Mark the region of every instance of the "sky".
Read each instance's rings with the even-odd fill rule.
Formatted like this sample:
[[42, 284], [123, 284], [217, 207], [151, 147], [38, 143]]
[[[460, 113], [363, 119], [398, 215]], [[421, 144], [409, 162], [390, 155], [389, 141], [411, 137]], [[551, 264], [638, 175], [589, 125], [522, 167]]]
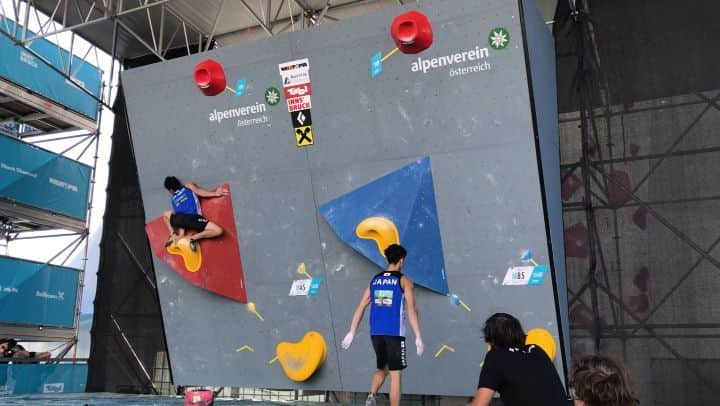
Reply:
[[[102, 230], [102, 222], [105, 209], [106, 192], [114, 115], [105, 107], [101, 114], [101, 121], [95, 178], [95, 184], [92, 202], [90, 230], [87, 247], [88, 251], [81, 312], [91, 315], [96, 286], [96, 273], [98, 269], [99, 253], [99, 246]], [[7, 252], [0, 252], [11, 256], [45, 262], [71, 243], [77, 237], [53, 237], [48, 238], [14, 241], [8, 243]], [[112, 60], [110, 56], [99, 49], [91, 48], [90, 43], [75, 35], [74, 44], [74, 53], [82, 58], [90, 48], [86, 62], [97, 66], [104, 72], [103, 81], [108, 82]], [[82, 268], [85, 246], [83, 242], [71, 254], [69, 250], [52, 263], [59, 265], [67, 256], [65, 265], [75, 268]], [[51, 142], [40, 142], [38, 146], [56, 152], [62, 152], [80, 139], [71, 139]], [[39, 33], [40, 22], [44, 23], [48, 20], [47, 16], [34, 12], [32, 8], [27, 29]], [[69, 31], [47, 38], [52, 42], [69, 50], [72, 35]], [[89, 331], [82, 331], [77, 353], [77, 357], [85, 357], [89, 352]], [[0, 14], [14, 21], [13, 1], [8, 0], [0, 0]], [[94, 143], [80, 159], [83, 163], [94, 166]], [[64, 154], [76, 160], [88, 142], [84, 142]], [[113, 101], [116, 90], [119, 66], [116, 62], [112, 90]], [[44, 29], [46, 33], [62, 28], [59, 24], [52, 23]], [[33, 137], [34, 142], [60, 136], [56, 134], [49, 137]], [[31, 345], [32, 349], [39, 350], [56, 346]], [[20, 16], [24, 15], [26, 3], [20, 3]], [[46, 235], [67, 233], [67, 231], [43, 233]], [[28, 233], [23, 236], [44, 235], [40, 233]], [[105, 88], [106, 94], [110, 90], [106, 84]]]

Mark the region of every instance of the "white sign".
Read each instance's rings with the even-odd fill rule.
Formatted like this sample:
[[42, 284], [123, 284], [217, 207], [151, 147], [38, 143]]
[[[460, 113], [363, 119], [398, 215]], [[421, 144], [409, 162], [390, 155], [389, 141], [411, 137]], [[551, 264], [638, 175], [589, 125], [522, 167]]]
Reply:
[[278, 65], [279, 70], [283, 83], [283, 87], [288, 87], [303, 84], [310, 83], [309, 70], [309, 59], [306, 58], [298, 60], [286, 62]]
[[305, 279], [301, 280], [294, 280], [289, 293], [289, 296], [308, 296], [309, 289], [312, 281], [312, 279]]
[[529, 282], [534, 270], [535, 266], [518, 266], [508, 268], [507, 272], [503, 281], [502, 285], [509, 286], [526, 286]]
[[59, 382], [57, 383], [50, 383], [44, 384], [43, 389], [43, 393], [63, 393], [64, 389], [64, 384], [63, 382]]

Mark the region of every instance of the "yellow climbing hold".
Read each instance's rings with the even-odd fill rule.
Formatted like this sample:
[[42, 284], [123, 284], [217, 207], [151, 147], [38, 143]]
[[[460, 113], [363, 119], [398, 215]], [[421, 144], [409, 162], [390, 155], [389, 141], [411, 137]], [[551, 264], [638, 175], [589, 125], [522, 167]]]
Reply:
[[384, 256], [385, 249], [390, 245], [400, 243], [400, 237], [396, 226], [390, 219], [383, 217], [371, 217], [365, 219], [358, 224], [355, 231], [357, 236], [364, 239], [370, 239], [375, 241], [380, 252]]
[[196, 241], [196, 251], [193, 251], [190, 247], [190, 240], [187, 238], [182, 238], [178, 241], [173, 243], [167, 247], [167, 252], [174, 255], [180, 255], [183, 259], [185, 267], [189, 272], [198, 272], [202, 264], [202, 259], [200, 243]]
[[247, 305], [248, 311], [253, 314], [257, 316], [261, 321], [264, 321], [264, 319], [257, 310], [255, 304], [252, 302], [248, 302]]
[[452, 347], [446, 344], [443, 344], [435, 354], [434, 358], [438, 358], [441, 354], [443, 352], [446, 350], [450, 351], [451, 352], [455, 352], [455, 349]]
[[546, 329], [540, 328], [536, 328], [528, 331], [526, 339], [526, 345], [536, 345], [543, 349], [543, 350], [550, 359], [551, 361], [555, 359], [556, 353], [556, 345], [554, 340], [552, 336]]
[[238, 352], [246, 351], [246, 350], [250, 352], [254, 352], [254, 349], [248, 345], [243, 345], [242, 347], [238, 347], [235, 351]]
[[298, 266], [297, 270], [297, 274], [298, 273], [305, 276], [309, 279], [312, 279], [312, 276], [307, 272], [305, 263], [303, 262]]
[[315, 331], [309, 331], [298, 343], [284, 342], [280, 342], [276, 348], [276, 355], [285, 373], [289, 379], [298, 382], [302, 382], [310, 378], [325, 361], [327, 354], [327, 348], [326, 343], [321, 334]]

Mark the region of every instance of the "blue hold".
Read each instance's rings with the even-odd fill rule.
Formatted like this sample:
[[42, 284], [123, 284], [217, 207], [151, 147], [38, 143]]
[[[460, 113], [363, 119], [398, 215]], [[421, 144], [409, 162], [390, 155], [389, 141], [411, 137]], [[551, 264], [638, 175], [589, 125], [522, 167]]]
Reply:
[[371, 240], [359, 238], [355, 232], [356, 226], [363, 220], [370, 217], [384, 217], [391, 220], [397, 227], [400, 237], [400, 242], [408, 251], [403, 272], [419, 285], [444, 295], [449, 293], [443, 253], [431, 167], [430, 158], [425, 157], [322, 205], [318, 210], [337, 235], [347, 244], [382, 269], [386, 268], [387, 262], [379, 251], [376, 243]]

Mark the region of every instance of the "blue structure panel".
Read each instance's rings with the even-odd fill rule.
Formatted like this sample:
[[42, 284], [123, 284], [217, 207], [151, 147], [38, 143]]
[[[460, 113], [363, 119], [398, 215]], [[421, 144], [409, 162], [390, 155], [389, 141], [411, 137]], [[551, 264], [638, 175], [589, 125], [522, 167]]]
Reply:
[[335, 232], [344, 242], [384, 270], [387, 264], [374, 241], [358, 237], [355, 230], [359, 223], [370, 217], [383, 217], [392, 221], [397, 228], [401, 243], [409, 252], [403, 271], [417, 284], [441, 294], [449, 293], [444, 261], [430, 161], [428, 156], [401, 168], [321, 206], [319, 211]]
[[88, 368], [87, 364], [83, 363], [76, 364], [0, 364], [0, 395], [43, 394], [72, 393], [85, 392]]
[[74, 324], [77, 294], [80, 272], [76, 270], [15, 258], [0, 256], [0, 321], [11, 323], [33, 324], [40, 325], [72, 328]]
[[[97, 101], [50, 67], [47, 63], [62, 71], [66, 71], [70, 58], [70, 54], [56, 45], [44, 39], [37, 39], [27, 46], [45, 60], [40, 59], [20, 46], [15, 45], [7, 35], [0, 35], [0, 77], [37, 93], [94, 120], [96, 120], [99, 106]], [[71, 69], [71, 76], [92, 94], [99, 98], [101, 94], [101, 71], [96, 67], [73, 55]], [[23, 27], [19, 25], [15, 31], [15, 22], [5, 18], [0, 18], [0, 30], [7, 31], [11, 34], [16, 31], [16, 39], [21, 40]], [[30, 39], [35, 33], [28, 31], [25, 35]]]
[[3, 153], [0, 157], [0, 198], [3, 198], [82, 220], [86, 219], [91, 167], [65, 157], [8, 137], [0, 136], [0, 149]]

